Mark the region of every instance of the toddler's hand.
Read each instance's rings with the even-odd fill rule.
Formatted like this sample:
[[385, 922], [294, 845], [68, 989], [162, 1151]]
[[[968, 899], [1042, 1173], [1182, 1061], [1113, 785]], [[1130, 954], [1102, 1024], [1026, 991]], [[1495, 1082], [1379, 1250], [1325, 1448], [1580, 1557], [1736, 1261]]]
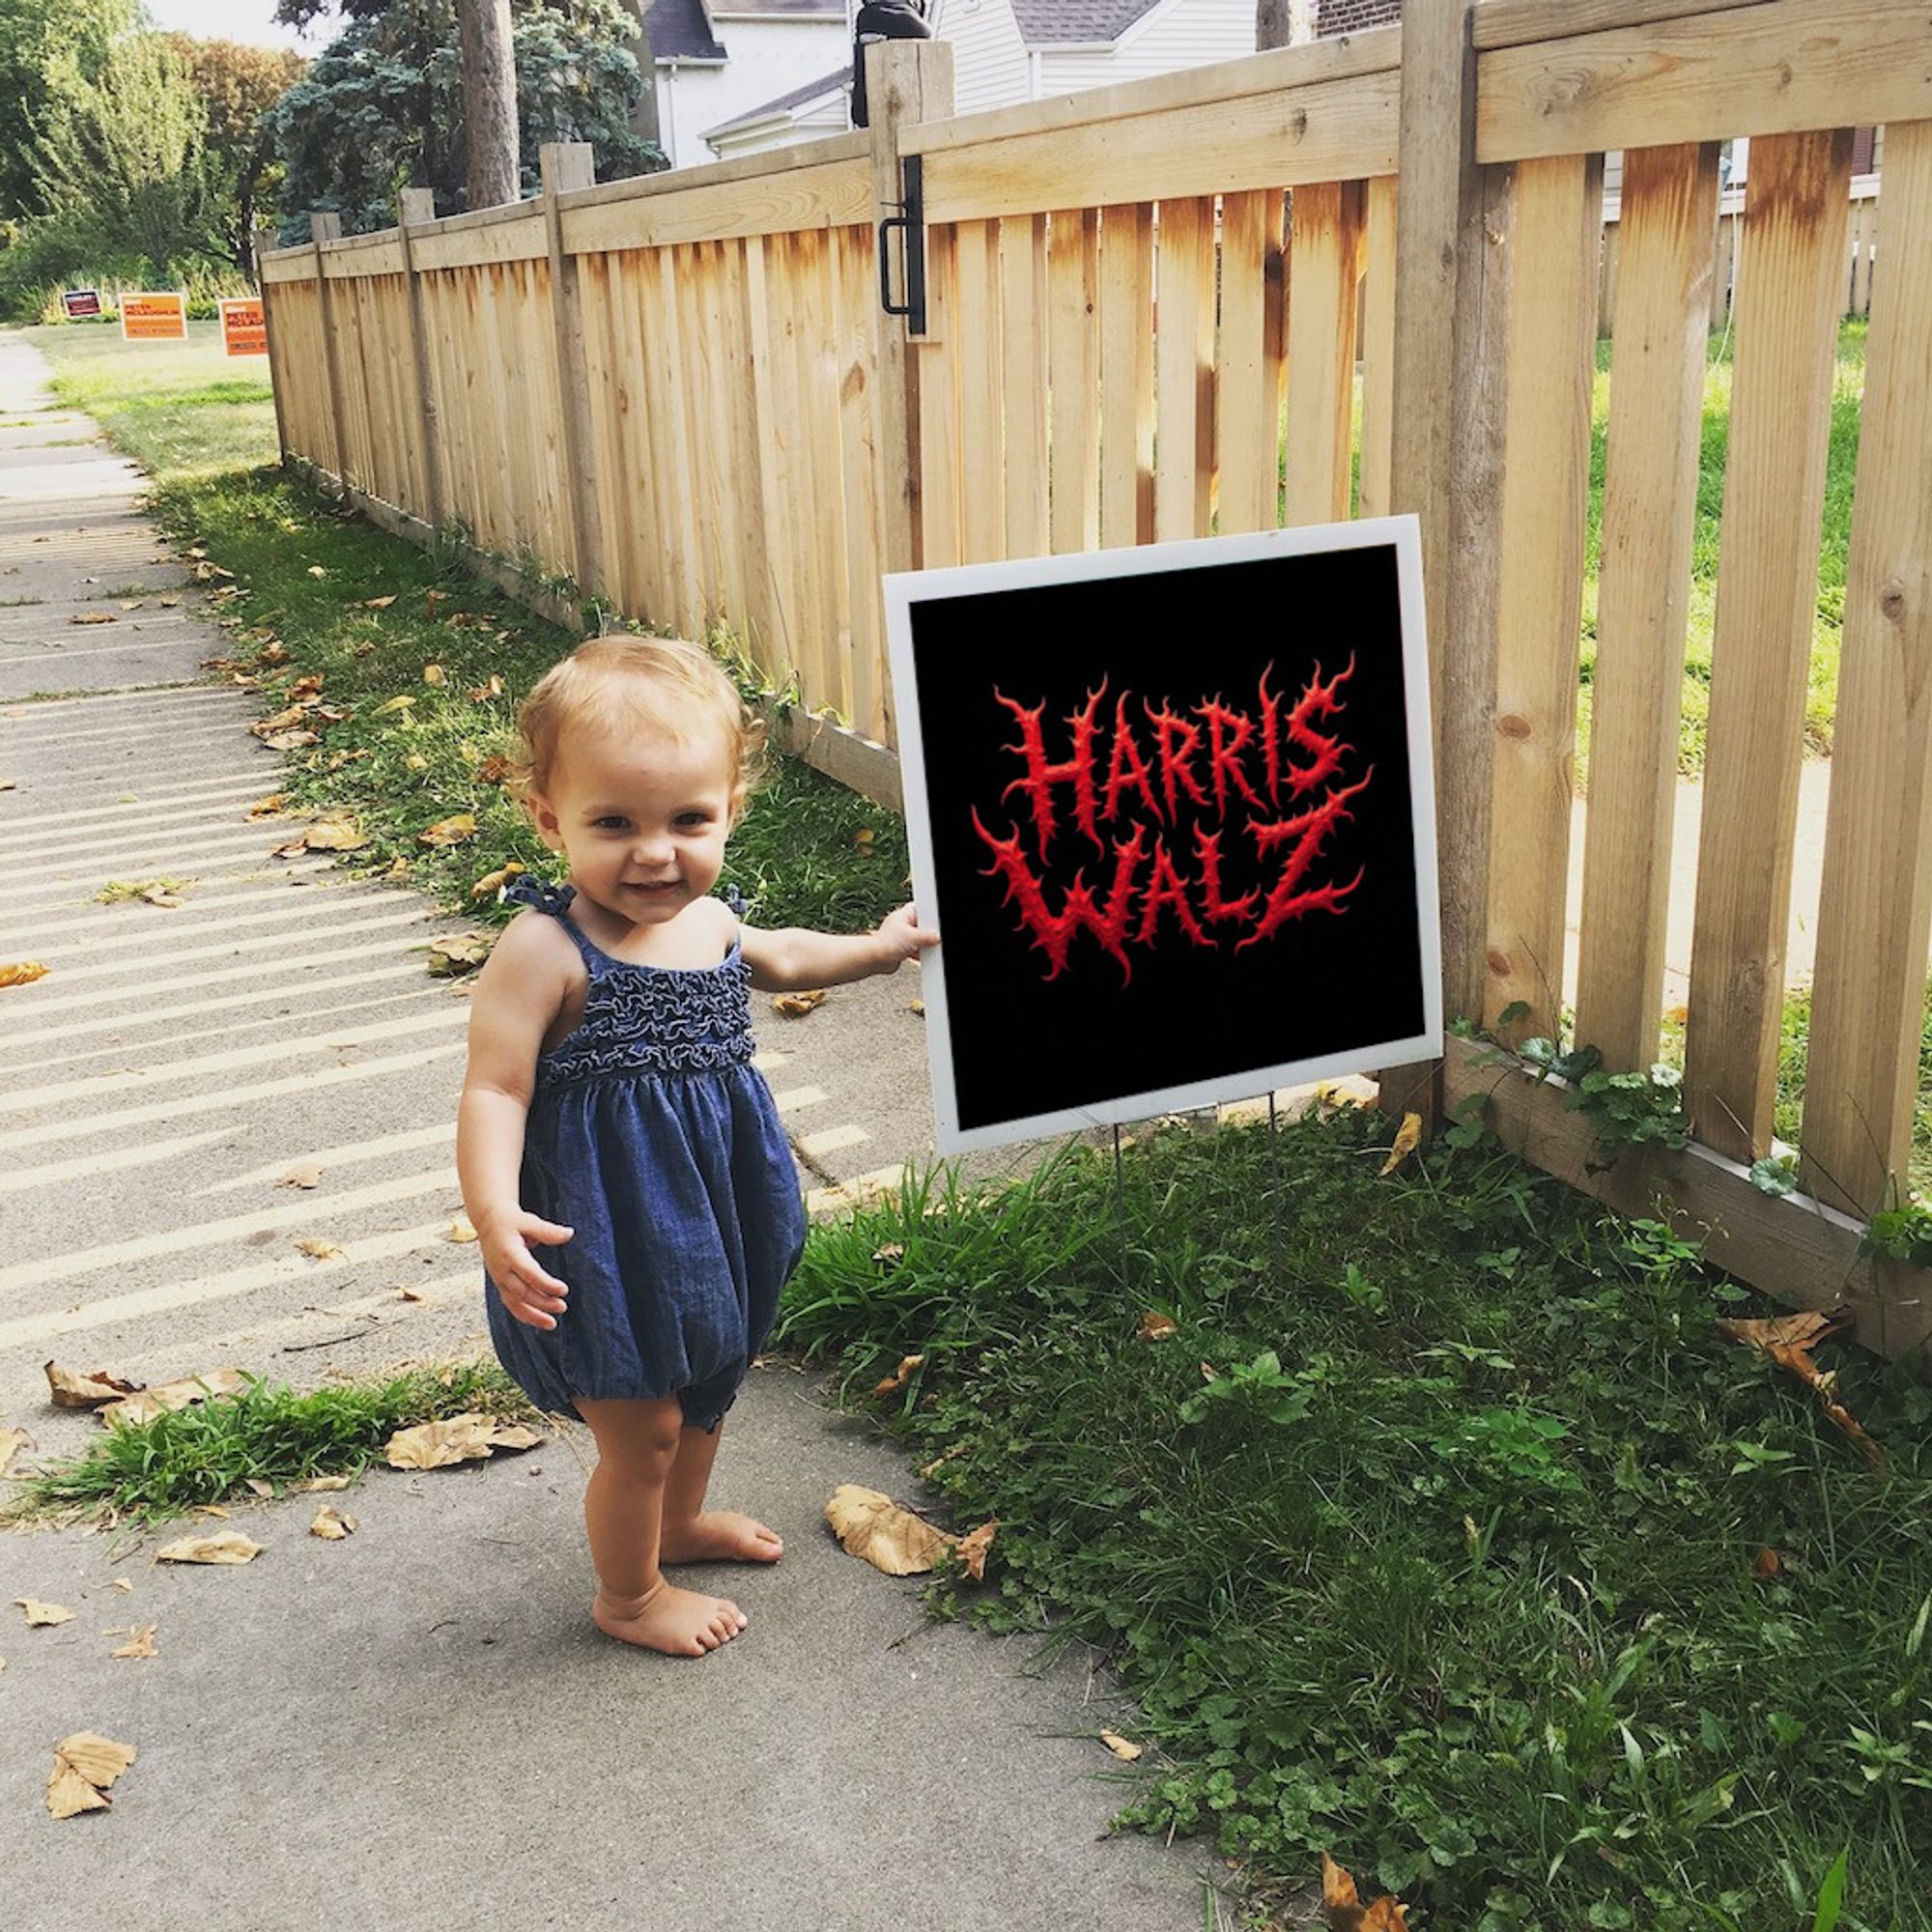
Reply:
[[566, 1304], [567, 1285], [547, 1272], [536, 1261], [528, 1244], [558, 1245], [573, 1239], [574, 1230], [548, 1222], [520, 1208], [479, 1229], [479, 1245], [488, 1274], [512, 1317], [538, 1329], [554, 1329]]
[[887, 970], [893, 970], [905, 959], [918, 957], [919, 953], [940, 944], [940, 936], [935, 929], [920, 925], [914, 905], [906, 904], [896, 909], [876, 928], [875, 935], [888, 965]]

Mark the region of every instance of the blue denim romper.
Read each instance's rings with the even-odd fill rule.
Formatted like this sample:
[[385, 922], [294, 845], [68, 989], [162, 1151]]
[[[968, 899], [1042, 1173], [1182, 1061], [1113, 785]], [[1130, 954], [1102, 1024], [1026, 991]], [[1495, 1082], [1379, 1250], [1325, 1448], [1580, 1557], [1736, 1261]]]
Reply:
[[575, 890], [521, 878], [508, 887], [508, 896], [556, 919], [578, 947], [589, 977], [582, 1022], [561, 1043], [539, 1056], [522, 1165], [521, 1207], [576, 1232], [568, 1244], [534, 1251], [545, 1267], [568, 1285], [568, 1305], [551, 1331], [517, 1321], [493, 1288], [486, 1295], [492, 1343], [507, 1374], [543, 1409], [577, 1414], [576, 1400], [680, 1398], [687, 1426], [716, 1429], [774, 1321], [780, 1293], [804, 1248], [805, 1213], [792, 1154], [764, 1077], [751, 1065], [750, 969], [738, 941], [716, 968], [664, 969], [614, 959], [593, 945], [567, 915]]

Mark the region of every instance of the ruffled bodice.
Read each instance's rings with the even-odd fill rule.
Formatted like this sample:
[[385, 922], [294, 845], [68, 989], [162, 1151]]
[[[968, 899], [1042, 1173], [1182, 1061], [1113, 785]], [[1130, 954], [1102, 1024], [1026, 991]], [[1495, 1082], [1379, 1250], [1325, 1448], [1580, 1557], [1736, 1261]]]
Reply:
[[750, 968], [736, 938], [725, 959], [711, 968], [667, 969], [613, 958], [592, 944], [567, 915], [576, 889], [545, 883], [525, 875], [505, 888], [505, 898], [556, 918], [583, 956], [588, 981], [581, 1022], [567, 1037], [538, 1058], [538, 1090], [610, 1076], [698, 1073], [750, 1064], [754, 1050], [751, 1030]]

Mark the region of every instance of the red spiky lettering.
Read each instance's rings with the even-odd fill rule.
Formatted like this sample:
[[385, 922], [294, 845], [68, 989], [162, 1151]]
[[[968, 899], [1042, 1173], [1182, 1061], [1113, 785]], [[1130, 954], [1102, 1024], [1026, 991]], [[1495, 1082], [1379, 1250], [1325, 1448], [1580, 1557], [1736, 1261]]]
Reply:
[[1110, 825], [1119, 811], [1121, 793], [1130, 785], [1138, 790], [1149, 811], [1157, 822], [1162, 819], [1161, 809], [1151, 784], [1150, 770], [1134, 738], [1126, 713], [1127, 694], [1123, 693], [1117, 700], [1115, 726], [1102, 816]]
[[1255, 735], [1254, 722], [1243, 713], [1230, 708], [1218, 697], [1195, 706], [1195, 710], [1208, 725], [1209, 765], [1218, 814], [1225, 820], [1231, 787], [1259, 810], [1263, 801], [1253, 789], [1239, 764], [1239, 755]]
[[1234, 901], [1224, 898], [1221, 874], [1220, 832], [1211, 833], [1196, 828], [1195, 838], [1202, 875], [1204, 910], [1208, 921], [1219, 923], [1236, 923], [1248, 917], [1260, 895], [1252, 890]]
[[1094, 769], [1094, 744], [1096, 707], [1105, 690], [1105, 679], [1100, 688], [1090, 693], [1085, 706], [1067, 719], [1073, 733], [1072, 754], [1065, 761], [1049, 762], [1044, 749], [1042, 720], [1044, 702], [1028, 709], [995, 690], [995, 698], [1012, 712], [1021, 726], [1020, 744], [1005, 748], [1024, 757], [1027, 774], [1011, 781], [1002, 794], [1003, 801], [1018, 789], [1031, 799], [1041, 861], [1047, 858], [1056, 822], [1053, 794], [1056, 783], [1068, 783], [1073, 787], [1075, 822], [1098, 850], [1106, 851], [1096, 819], [1097, 806]]
[[1151, 704], [1144, 707], [1157, 733], [1157, 753], [1170, 820], [1179, 816], [1177, 784], [1204, 809], [1208, 801], [1189, 762], [1201, 749], [1203, 732], [1163, 704], [1157, 711]]
[[1048, 960], [1047, 980], [1057, 978], [1065, 967], [1072, 938], [1080, 929], [1088, 930], [1122, 968], [1124, 984], [1131, 981], [1131, 962], [1125, 951], [1129, 913], [1140, 865], [1146, 856], [1145, 828], [1136, 827], [1131, 839], [1114, 844], [1114, 881], [1103, 908], [1078, 872], [1058, 914], [1049, 908], [1041, 883], [1023, 854], [1018, 834], [999, 840], [986, 829], [975, 808], [972, 815], [975, 830], [993, 857], [986, 875], [998, 875], [1007, 884], [1006, 902], [1017, 906], [1024, 928]]
[[1319, 664], [1303, 694], [1288, 714], [1287, 733], [1291, 743], [1315, 755], [1306, 767], [1290, 762], [1289, 772], [1291, 798], [1299, 798], [1339, 773], [1343, 755], [1354, 749], [1332, 736], [1315, 730], [1311, 722], [1318, 715], [1326, 720], [1339, 714], [1343, 707], [1337, 694], [1353, 673], [1356, 665], [1352, 654], [1348, 667], [1324, 682]]
[[1183, 933], [1197, 945], [1212, 949], [1215, 942], [1204, 931], [1190, 904], [1186, 886], [1177, 871], [1163, 840], [1156, 838], [1153, 847], [1153, 867], [1145, 897], [1138, 937], [1141, 945], [1152, 945], [1157, 938], [1161, 908], [1171, 907]]
[[1320, 853], [1322, 842], [1336, 827], [1351, 818], [1346, 802], [1365, 789], [1373, 778], [1373, 768], [1355, 784], [1332, 790], [1320, 804], [1283, 822], [1251, 825], [1258, 848], [1264, 854], [1285, 844], [1292, 848], [1253, 932], [1237, 943], [1237, 951], [1268, 939], [1286, 923], [1321, 909], [1339, 915], [1347, 898], [1362, 881], [1363, 868], [1345, 886], [1330, 885], [1302, 891], [1299, 884]]

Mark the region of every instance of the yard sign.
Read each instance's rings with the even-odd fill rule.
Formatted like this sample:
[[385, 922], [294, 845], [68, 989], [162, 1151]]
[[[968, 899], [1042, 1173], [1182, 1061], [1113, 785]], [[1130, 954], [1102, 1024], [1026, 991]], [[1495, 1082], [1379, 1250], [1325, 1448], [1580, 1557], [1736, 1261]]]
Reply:
[[127, 341], [186, 339], [186, 296], [185, 292], [124, 293], [119, 303], [122, 337]]
[[99, 319], [103, 312], [99, 290], [90, 288], [66, 291], [62, 293], [61, 299], [65, 320]]
[[224, 354], [231, 356], [268, 354], [267, 328], [263, 304], [259, 297], [222, 299], [218, 305]]
[[1406, 517], [888, 577], [885, 588], [917, 905], [944, 941], [924, 961], [924, 998], [941, 1151], [948, 1153], [1252, 1096], [1295, 1082], [1439, 1057], [1441, 1019], [1431, 742], [1417, 524]]

